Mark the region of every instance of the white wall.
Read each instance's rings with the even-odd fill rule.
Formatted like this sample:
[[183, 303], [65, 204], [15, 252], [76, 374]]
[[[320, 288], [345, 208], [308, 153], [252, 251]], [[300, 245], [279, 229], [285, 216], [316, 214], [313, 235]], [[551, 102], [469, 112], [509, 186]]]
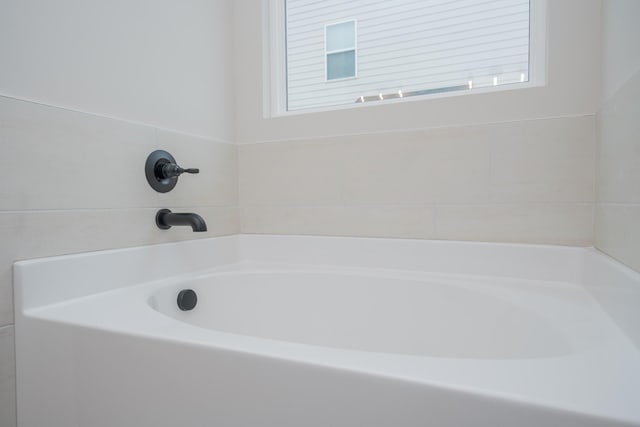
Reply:
[[640, 47], [637, 43], [640, 39], [640, 2], [633, 0], [605, 0], [603, 10], [603, 79], [602, 86], [603, 100], [598, 116], [598, 199], [596, 215], [596, 246], [600, 249], [640, 272], [640, 120]]
[[544, 87], [361, 107], [324, 112], [265, 117], [263, 94], [269, 86], [263, 79], [263, 38], [259, 31], [263, 19], [260, 0], [240, 0], [236, 2], [235, 24], [236, 76], [236, 132], [239, 149], [241, 224], [242, 232], [265, 233], [327, 234], [592, 245], [593, 237], [595, 189], [595, 116], [599, 101], [600, 63], [600, 0], [548, 1], [548, 84]]
[[640, 15], [640, 2], [633, 0], [604, 0], [602, 15], [603, 19], [603, 37], [602, 88], [603, 94], [602, 98], [603, 104], [618, 92], [624, 84], [633, 78], [640, 69], [640, 48], [637, 43], [640, 38], [640, 26], [638, 22]]
[[232, 2], [203, 0], [174, 1], [170, 0], [112, 0], [108, 1], [86, 0], [0, 0], [0, 94], [50, 105], [143, 123], [184, 133], [231, 141], [233, 130], [232, 87], [228, 83], [233, 77], [228, 63], [231, 53], [231, 21], [219, 20], [219, 16], [231, 16]]
[[[11, 264], [16, 260], [61, 254], [149, 244], [237, 233], [237, 158], [233, 138], [232, 48], [232, 0], [145, 1], [47, 0], [0, 0], [0, 170], [4, 171], [0, 189], [0, 427], [15, 427], [15, 382]], [[169, 150], [183, 166], [200, 168], [200, 175], [182, 177], [173, 192], [161, 195], [149, 187], [144, 176], [144, 162], [150, 152], [159, 148]], [[154, 216], [159, 207], [202, 214], [210, 231], [201, 234], [182, 227], [161, 231], [155, 226]]]

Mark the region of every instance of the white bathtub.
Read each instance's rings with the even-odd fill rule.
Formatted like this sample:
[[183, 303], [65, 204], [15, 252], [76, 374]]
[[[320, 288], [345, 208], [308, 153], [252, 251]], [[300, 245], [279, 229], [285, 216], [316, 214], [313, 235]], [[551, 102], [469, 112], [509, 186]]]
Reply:
[[[14, 266], [19, 427], [274, 426], [640, 426], [640, 368], [638, 306], [640, 291], [640, 276], [592, 249], [538, 246], [404, 240], [282, 236], [236, 236], [20, 262]], [[194, 311], [179, 311], [175, 298], [181, 289], [193, 289], [199, 297]]]

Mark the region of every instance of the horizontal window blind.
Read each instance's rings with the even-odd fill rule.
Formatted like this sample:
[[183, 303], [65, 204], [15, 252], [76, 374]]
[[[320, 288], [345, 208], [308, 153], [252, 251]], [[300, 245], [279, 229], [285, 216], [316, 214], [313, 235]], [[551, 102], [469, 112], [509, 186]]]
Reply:
[[[379, 102], [385, 99], [455, 90], [472, 90], [476, 88], [529, 81], [529, 0], [309, 0], [286, 0], [287, 109], [291, 111], [359, 102]], [[358, 21], [357, 41], [357, 78], [348, 80], [326, 81], [325, 26], [350, 20]]]

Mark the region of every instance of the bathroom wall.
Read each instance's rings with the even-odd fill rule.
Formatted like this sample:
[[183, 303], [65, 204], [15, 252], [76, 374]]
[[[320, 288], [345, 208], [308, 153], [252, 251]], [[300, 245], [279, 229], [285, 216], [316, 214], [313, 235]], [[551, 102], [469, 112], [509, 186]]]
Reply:
[[605, 0], [603, 10], [603, 60], [602, 103], [598, 116], [598, 182], [596, 220], [596, 247], [640, 272], [640, 64], [640, 28], [637, 23], [640, 16], [640, 2], [633, 0]]
[[[0, 427], [15, 427], [15, 378], [11, 264], [17, 260], [54, 255], [174, 241], [237, 233], [237, 155], [233, 143], [232, 42], [232, 1], [109, 1], [63, 0], [52, 2], [33, 0], [0, 0], [0, 169], [2, 173], [0, 197]], [[149, 187], [144, 176], [145, 156], [158, 147], [170, 151], [184, 167], [200, 167], [200, 175], [182, 177], [172, 193], [158, 194]], [[182, 227], [164, 231], [155, 227], [154, 218], [157, 208], [199, 212], [207, 221], [209, 232], [198, 234]]]
[[263, 80], [263, 37], [256, 29], [262, 25], [261, 0], [238, 0], [235, 5], [236, 95], [236, 136], [239, 152], [241, 230], [245, 233], [278, 233], [400, 237], [589, 245], [593, 244], [595, 188], [595, 116], [599, 103], [600, 61], [600, 0], [548, 1], [548, 83], [543, 87], [347, 109], [272, 117], [263, 110], [268, 83]]
[[[605, 0], [605, 58], [603, 103], [600, 99], [601, 0], [548, 1], [548, 83], [545, 87], [271, 118], [263, 112], [262, 0], [170, 1], [0, 0], [0, 168], [3, 172], [0, 199], [0, 427], [15, 426], [15, 389], [11, 264], [20, 259], [238, 233], [292, 233], [500, 241], [591, 245], [594, 241], [596, 156], [600, 161], [596, 243], [602, 249], [638, 269], [639, 237], [638, 162], [638, 103], [638, 55], [629, 56], [629, 40], [639, 40], [632, 24], [617, 26], [631, 15], [615, 4], [638, 10], [635, 0]], [[147, 154], [158, 147], [171, 151], [182, 165], [202, 168], [199, 176], [184, 176], [172, 194], [159, 194], [147, 187], [142, 168]], [[159, 207], [202, 213], [210, 229], [198, 235], [186, 229], [156, 230], [152, 218]]]

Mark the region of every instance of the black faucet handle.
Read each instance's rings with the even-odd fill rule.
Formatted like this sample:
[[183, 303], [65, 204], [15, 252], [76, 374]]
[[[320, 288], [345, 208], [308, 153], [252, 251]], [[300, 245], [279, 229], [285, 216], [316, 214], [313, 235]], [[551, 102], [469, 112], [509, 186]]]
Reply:
[[184, 173], [195, 174], [199, 174], [199, 169], [193, 168], [184, 169], [174, 163], [166, 163], [161, 166], [161, 174], [165, 179], [168, 178], [178, 177], [180, 175]]
[[157, 192], [164, 193], [171, 191], [176, 186], [179, 176], [184, 173], [195, 174], [199, 174], [199, 169], [195, 168], [181, 168], [177, 163], [174, 157], [169, 153], [163, 150], [154, 150], [147, 158], [145, 165], [145, 175], [150, 186]]

